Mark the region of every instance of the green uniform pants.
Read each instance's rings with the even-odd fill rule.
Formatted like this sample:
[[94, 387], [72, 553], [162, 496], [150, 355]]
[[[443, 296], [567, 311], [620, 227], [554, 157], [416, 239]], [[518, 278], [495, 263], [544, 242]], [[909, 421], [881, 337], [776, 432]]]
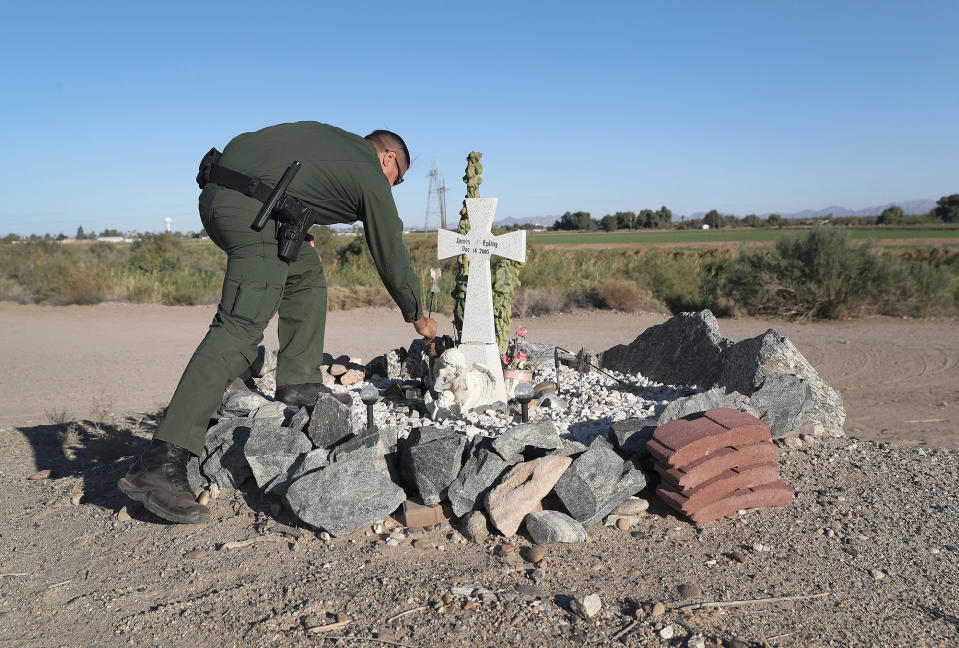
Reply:
[[228, 189], [209, 185], [200, 198], [201, 221], [214, 243], [229, 255], [220, 304], [210, 328], [186, 367], [166, 413], [155, 434], [155, 438], [184, 448], [197, 455], [202, 453], [209, 421], [217, 410], [227, 386], [252, 364], [267, 324], [275, 313], [279, 312], [278, 332], [279, 346], [276, 379], [278, 385], [320, 382], [328, 287], [317, 252], [304, 241], [296, 261], [289, 263], [278, 258], [273, 220], [259, 233], [249, 227], [260, 203]]

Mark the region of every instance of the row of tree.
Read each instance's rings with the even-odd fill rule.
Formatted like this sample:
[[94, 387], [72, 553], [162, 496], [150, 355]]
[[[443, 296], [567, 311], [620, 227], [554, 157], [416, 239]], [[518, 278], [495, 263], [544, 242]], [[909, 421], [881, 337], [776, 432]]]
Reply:
[[[959, 194], [954, 194], [940, 198], [937, 202], [937, 207], [930, 211], [926, 216], [930, 219], [947, 223], [955, 223], [959, 222]], [[892, 205], [884, 210], [876, 219], [877, 224], [902, 224], [911, 218], [915, 218], [918, 215], [908, 215], [897, 205]]]
[[[118, 230], [110, 228], [105, 229], [98, 235], [95, 231], [87, 233], [82, 226], [78, 226], [76, 234], [74, 238], [77, 240], [93, 240], [98, 238], [113, 237], [120, 237], [124, 236], [124, 233]], [[62, 233], [55, 238], [58, 240], [63, 240], [69, 238]], [[134, 236], [136, 234], [131, 232], [130, 236]]]
[[665, 205], [658, 210], [644, 209], [637, 213], [629, 211], [606, 215], [599, 220], [593, 219], [588, 212], [579, 211], [572, 213], [567, 211], [551, 228], [555, 230], [600, 230], [609, 231], [624, 229], [662, 229], [671, 227], [673, 214]]
[[674, 224], [672, 211], [663, 205], [659, 210], [643, 209], [638, 214], [634, 212], [619, 212], [608, 214], [597, 220], [592, 218], [589, 212], [580, 211], [574, 212], [567, 212], [550, 228], [554, 230], [578, 231], [599, 230], [607, 231], [645, 229], [665, 229], [674, 228], [681, 229], [700, 228], [704, 223], [713, 229], [725, 226], [744, 225], [750, 227], [770, 226], [775, 227], [781, 226], [785, 220], [778, 214], [771, 214], [764, 220], [753, 213], [741, 219], [731, 215], [724, 215], [713, 209], [702, 218], [683, 220]]
[[[655, 229], [700, 229], [704, 224], [713, 229], [732, 226], [749, 227], [782, 227], [786, 221], [780, 214], [770, 214], [764, 219], [755, 214], [750, 214], [740, 218], [734, 215], [723, 214], [714, 209], [709, 211], [703, 218], [683, 219], [677, 223], [673, 223], [673, 214], [665, 205], [658, 210], [644, 209], [637, 213], [631, 212], [616, 212], [595, 220], [588, 211], [565, 212], [560, 219], [554, 223], [551, 229], [569, 231]], [[844, 224], [857, 225], [894, 225], [928, 223], [932, 222], [959, 223], [959, 193], [939, 198], [936, 208], [925, 214], [907, 215], [901, 207], [893, 205], [885, 209], [878, 217], [845, 217], [841, 219]], [[794, 219], [789, 222], [797, 225], [814, 224], [823, 220], [833, 220], [832, 214], [823, 218], [813, 219]]]
[[[138, 239], [148, 236], [166, 236], [175, 240], [197, 239], [206, 234], [202, 229], [199, 233], [189, 232], [183, 233], [178, 231], [164, 232], [160, 234], [146, 233], [140, 233], [133, 231], [125, 233], [115, 229], [104, 229], [99, 235], [95, 232], [86, 233], [81, 225], [74, 239], [94, 241], [109, 237], [120, 237]], [[18, 234], [12, 233], [0, 238], [0, 243], [9, 243], [17, 241], [63, 241], [71, 238], [62, 232], [56, 235], [48, 233], [43, 235], [33, 234], [22, 237]]]
[[[550, 229], [567, 231], [657, 229], [700, 229], [704, 224], [713, 229], [725, 227], [782, 227], [787, 221], [779, 214], [770, 214], [764, 219], [752, 213], [742, 218], [732, 215], [722, 214], [713, 208], [703, 218], [691, 219], [682, 218], [680, 222], [673, 223], [673, 213], [664, 205], [658, 210], [644, 209], [637, 213], [631, 212], [619, 212], [608, 214], [597, 220], [592, 218], [588, 211], [566, 212]], [[824, 218], [845, 225], [900, 225], [930, 223], [959, 223], [959, 193], [939, 198], [936, 207], [926, 214], [907, 214], [897, 205], [892, 205], [875, 217], [845, 217], [834, 219], [829, 215]], [[135, 238], [139, 235], [135, 232], [124, 233], [114, 229], [104, 229], [99, 235], [94, 232], [88, 233], [79, 225], [75, 238], [79, 240], [94, 240], [105, 237], [124, 236]], [[33, 234], [22, 239], [26, 240], [63, 240], [68, 238], [63, 232], [53, 237], [50, 233], [43, 235]], [[206, 233], [202, 230], [197, 233], [172, 232], [171, 237], [178, 239], [189, 239], [202, 237]], [[789, 224], [800, 225], [813, 225], [825, 219], [792, 219]], [[0, 243], [21, 240], [20, 236], [12, 233], [0, 239]], [[520, 224], [497, 230], [532, 229], [532, 225]], [[354, 231], [360, 231], [354, 225]]]

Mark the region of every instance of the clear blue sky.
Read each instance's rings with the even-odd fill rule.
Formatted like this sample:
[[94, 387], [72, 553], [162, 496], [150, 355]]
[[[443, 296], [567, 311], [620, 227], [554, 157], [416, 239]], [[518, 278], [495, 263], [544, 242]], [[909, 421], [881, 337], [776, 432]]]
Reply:
[[5, 3], [0, 29], [4, 71], [0, 103], [0, 233], [75, 233], [76, 228], [160, 231], [167, 216], [179, 231], [197, 230], [195, 170], [202, 153], [242, 132], [285, 121], [319, 120], [362, 134], [378, 127], [394, 130], [408, 140], [415, 163], [394, 195], [405, 223], [420, 227], [425, 215], [429, 168], [434, 161], [447, 184], [449, 213], [458, 210], [466, 152], [484, 152], [483, 195], [500, 198], [498, 218], [555, 215], [583, 209], [594, 215], [668, 205], [677, 215], [716, 209], [739, 215], [842, 205], [852, 208], [959, 193], [959, 2], [714, 2], [296, 2], [38, 2]]

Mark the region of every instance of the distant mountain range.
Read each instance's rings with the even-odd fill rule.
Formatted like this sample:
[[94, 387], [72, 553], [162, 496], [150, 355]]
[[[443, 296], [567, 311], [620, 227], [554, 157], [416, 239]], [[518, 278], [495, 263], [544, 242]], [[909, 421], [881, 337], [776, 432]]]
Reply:
[[[823, 218], [831, 214], [835, 217], [868, 216], [878, 216], [884, 210], [893, 205], [898, 205], [907, 214], [924, 214], [936, 207], [936, 200], [921, 199], [895, 202], [855, 210], [840, 206], [832, 206], [817, 210], [809, 209], [791, 213], [780, 213], [785, 218], [793, 219], [808, 218]], [[518, 218], [510, 217], [496, 220], [496, 224], [502, 226], [526, 224], [549, 226], [559, 220], [561, 216], [536, 216], [538, 217]], [[691, 214], [685, 216], [690, 219], [703, 218], [707, 212], [698, 212]], [[764, 218], [773, 212], [757, 214]], [[674, 214], [674, 220], [680, 220], [680, 214]], [[598, 215], [594, 214], [593, 218], [601, 218], [603, 214]], [[738, 218], [747, 214], [736, 214]]]
[[[937, 206], [935, 200], [921, 199], [886, 203], [886, 204], [854, 210], [841, 206], [831, 206], [817, 210], [808, 209], [791, 213], [780, 213], [785, 218], [793, 219], [804, 218], [822, 218], [832, 214], [833, 217], [855, 217], [877, 216], [887, 208], [897, 204], [905, 214], [925, 214]], [[693, 219], [704, 217], [707, 212], [697, 212], [686, 217]], [[757, 215], [765, 217], [774, 212], [768, 212]], [[736, 214], [740, 218], [746, 214]]]

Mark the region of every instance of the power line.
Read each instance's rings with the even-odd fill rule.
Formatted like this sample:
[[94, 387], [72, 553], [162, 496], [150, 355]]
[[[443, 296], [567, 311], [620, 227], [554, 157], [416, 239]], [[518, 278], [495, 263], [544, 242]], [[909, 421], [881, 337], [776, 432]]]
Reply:
[[[429, 230], [430, 216], [438, 213], [440, 221], [440, 228], [446, 229], [445, 181], [438, 176], [438, 172], [434, 161], [429, 176], [429, 185], [424, 227], [424, 233]], [[434, 208], [434, 201], [436, 205]]]

